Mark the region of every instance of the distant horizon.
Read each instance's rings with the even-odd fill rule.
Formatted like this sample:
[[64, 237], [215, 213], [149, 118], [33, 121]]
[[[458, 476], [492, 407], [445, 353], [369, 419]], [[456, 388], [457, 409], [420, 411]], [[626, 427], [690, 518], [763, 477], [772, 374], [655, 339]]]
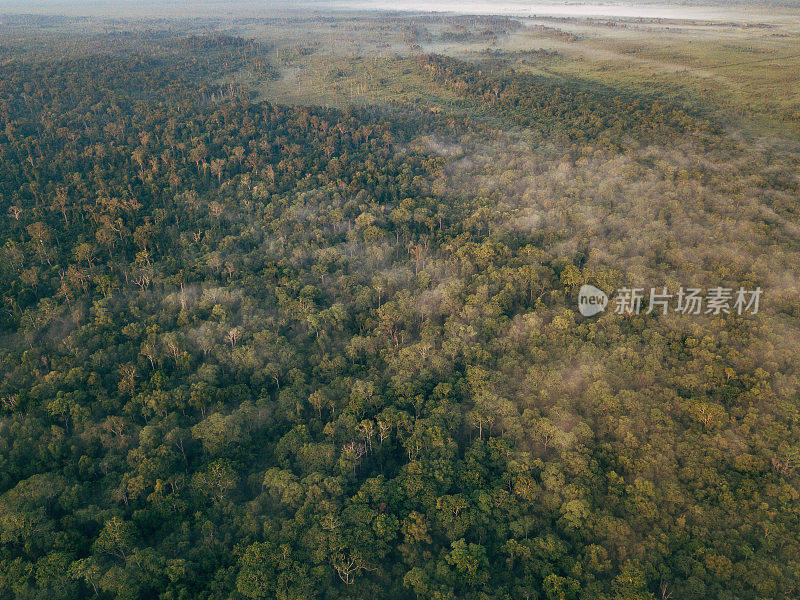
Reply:
[[786, 16], [785, 10], [800, 7], [800, 0], [761, 3], [745, 2], [730, 3], [693, 1], [672, 3], [652, 1], [625, 2], [526, 2], [518, 0], [504, 0], [500, 2], [488, 2], [484, 0], [376, 0], [302, 0], [298, 2], [283, 0], [175, 0], [163, 2], [152, 0], [8, 0], [0, 5], [0, 15], [36, 15], [107, 18], [237, 18], [272, 16], [277, 12], [281, 14], [293, 14], [306, 10], [325, 12], [434, 12], [464, 14], [490, 14], [525, 17], [534, 16], [595, 17], [720, 20], [732, 18], [744, 20], [751, 19], [763, 19], [766, 11], [774, 10]]

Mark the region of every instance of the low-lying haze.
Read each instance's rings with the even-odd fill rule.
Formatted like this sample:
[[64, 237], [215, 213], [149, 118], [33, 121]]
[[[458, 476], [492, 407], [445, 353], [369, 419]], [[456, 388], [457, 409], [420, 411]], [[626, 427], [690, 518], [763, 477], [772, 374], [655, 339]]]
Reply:
[[694, 19], [722, 20], [734, 18], [742, 20], [786, 17], [798, 7], [795, 1], [768, 4], [754, 3], [692, 3], [688, 5], [655, 3], [605, 2], [529, 2], [510, 0], [499, 2], [488, 2], [484, 0], [399, 0], [314, 0], [291, 2], [283, 0], [258, 2], [251, 0], [175, 0], [167, 2], [124, 0], [11, 0], [1, 3], [0, 14], [65, 14], [75, 16], [125, 17], [217, 17], [274, 16], [282, 13], [301, 11], [377, 11], [446, 12], [464, 14], [497, 14], [523, 16], [538, 15], [567, 16], [604, 16], [624, 18]]

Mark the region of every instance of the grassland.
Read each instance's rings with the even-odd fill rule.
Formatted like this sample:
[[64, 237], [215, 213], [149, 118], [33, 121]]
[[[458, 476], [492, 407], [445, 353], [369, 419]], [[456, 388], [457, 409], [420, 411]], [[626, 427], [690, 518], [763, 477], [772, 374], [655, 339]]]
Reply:
[[396, 16], [392, 19], [350, 15], [305, 19], [299, 27], [289, 29], [282, 20], [244, 25], [239, 33], [275, 43], [274, 61], [282, 76], [274, 81], [247, 80], [257, 98], [286, 103], [332, 105], [405, 102], [448, 110], [470, 109], [457, 98], [409, 68], [406, 59], [420, 52], [437, 53], [475, 60], [503, 56], [517, 68], [557, 78], [575, 79], [676, 99], [688, 105], [714, 114], [733, 129], [754, 135], [777, 134], [795, 138], [800, 134], [800, 25], [780, 13], [763, 13], [751, 21], [728, 21], [543, 17], [520, 19], [518, 28], [502, 22], [487, 23], [482, 17], [415, 15]]

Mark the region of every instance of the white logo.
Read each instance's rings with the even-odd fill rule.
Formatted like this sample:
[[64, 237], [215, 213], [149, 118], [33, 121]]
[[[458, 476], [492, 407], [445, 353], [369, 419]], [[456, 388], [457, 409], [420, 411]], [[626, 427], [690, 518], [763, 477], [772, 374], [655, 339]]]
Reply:
[[578, 307], [580, 314], [586, 317], [591, 317], [605, 310], [608, 303], [608, 297], [605, 292], [591, 285], [582, 285], [579, 291], [578, 298]]

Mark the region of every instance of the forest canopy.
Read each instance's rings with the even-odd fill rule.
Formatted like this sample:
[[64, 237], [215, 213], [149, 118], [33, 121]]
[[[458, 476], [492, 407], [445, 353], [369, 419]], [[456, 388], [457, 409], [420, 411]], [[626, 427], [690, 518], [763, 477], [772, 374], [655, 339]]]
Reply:
[[[157, 25], [98, 33], [40, 29], [24, 19], [5, 21], [0, 38], [0, 594], [4, 598], [313, 599], [782, 599], [800, 593], [800, 415], [798, 397], [800, 312], [797, 304], [799, 156], [791, 143], [755, 143], [720, 119], [720, 112], [668, 94], [529, 69], [555, 57], [493, 50], [454, 56], [423, 47], [446, 42], [493, 44], [524, 29], [510, 18], [388, 21], [409, 51], [342, 62], [314, 45], [221, 31], [161, 30]], [[726, 286], [765, 290], [758, 314], [577, 314], [576, 291], [587, 282], [609, 291], [625, 286]], [[352, 77], [368, 102], [301, 104], [262, 98], [300, 63], [326, 74], [325, 87]], [[419, 96], [368, 97], [396, 77]], [[301, 24], [277, 20], [262, 25], [296, 33]], [[370, 19], [364, 24], [380, 38], [386, 24]]]

